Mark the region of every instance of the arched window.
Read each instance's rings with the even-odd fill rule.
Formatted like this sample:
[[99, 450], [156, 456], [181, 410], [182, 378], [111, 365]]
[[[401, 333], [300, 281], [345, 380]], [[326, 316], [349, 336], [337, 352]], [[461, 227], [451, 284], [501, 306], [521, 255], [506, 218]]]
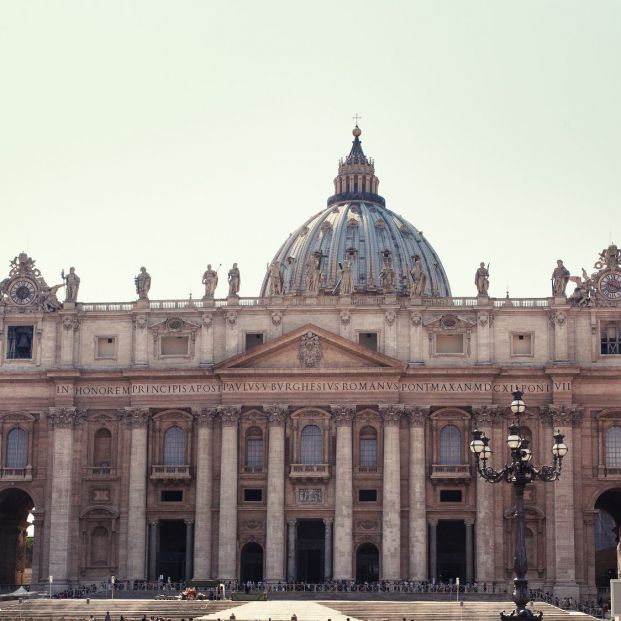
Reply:
[[108, 531], [104, 526], [99, 526], [94, 528], [91, 534], [91, 565], [108, 565], [108, 551], [109, 547], [108, 536]]
[[621, 427], [617, 426], [613, 426], [606, 431], [605, 438], [605, 466], [611, 468], [621, 468]]
[[459, 429], [454, 425], [449, 424], [449, 425], [444, 426], [440, 432], [440, 451], [439, 460], [440, 464], [451, 465], [456, 465], [461, 463], [461, 435]]
[[93, 465], [103, 471], [110, 468], [112, 458], [111, 454], [112, 444], [112, 434], [107, 428], [100, 428], [95, 432], [94, 439], [93, 461]]
[[301, 448], [300, 455], [302, 464], [320, 464], [323, 460], [323, 441], [321, 429], [316, 425], [307, 425], [302, 429], [301, 436]]
[[375, 429], [370, 426], [365, 426], [360, 432], [360, 466], [377, 466], [377, 434]]
[[9, 431], [7, 438], [6, 465], [7, 468], [25, 468], [27, 465], [27, 433], [25, 430], [18, 428], [14, 428]]
[[164, 433], [164, 465], [175, 466], [185, 465], [186, 441], [186, 435], [184, 430], [177, 426], [172, 426]]
[[263, 435], [261, 429], [257, 427], [251, 427], [246, 433], [245, 461], [247, 467], [259, 468], [263, 467]]

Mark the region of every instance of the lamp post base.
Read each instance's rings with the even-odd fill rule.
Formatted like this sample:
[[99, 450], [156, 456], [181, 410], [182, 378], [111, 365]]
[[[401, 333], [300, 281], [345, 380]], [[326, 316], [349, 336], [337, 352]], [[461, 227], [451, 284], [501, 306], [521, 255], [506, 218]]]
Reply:
[[513, 610], [511, 613], [507, 614], [503, 611], [500, 615], [501, 621], [528, 620], [538, 621], [542, 619], [543, 615], [543, 611], [535, 611], [529, 608], [525, 608], [520, 610]]
[[529, 600], [528, 580], [524, 577], [514, 579], [514, 583], [513, 600], [516, 604], [516, 608], [508, 614], [503, 611], [500, 615], [501, 621], [524, 620], [540, 620], [543, 616], [543, 612], [539, 611], [535, 611], [526, 607]]

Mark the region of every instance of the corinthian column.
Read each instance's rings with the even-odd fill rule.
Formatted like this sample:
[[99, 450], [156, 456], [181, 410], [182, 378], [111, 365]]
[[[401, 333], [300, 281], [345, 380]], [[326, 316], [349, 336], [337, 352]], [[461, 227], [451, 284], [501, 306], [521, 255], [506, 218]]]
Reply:
[[69, 537], [71, 497], [73, 446], [73, 428], [79, 424], [84, 412], [73, 407], [68, 408], [50, 408], [48, 415], [49, 428], [53, 430], [53, 456], [51, 498], [50, 507], [50, 525], [49, 574], [54, 576], [54, 584], [61, 588], [69, 583]]
[[409, 412], [410, 431], [409, 482], [409, 565], [410, 579], [416, 581], [423, 581], [427, 579], [427, 522], [426, 513], [425, 466], [426, 462], [425, 449], [425, 422], [429, 412], [428, 408], [417, 408]]
[[384, 438], [382, 524], [382, 580], [400, 580], [400, 556], [401, 546], [400, 513], [401, 506], [400, 493], [400, 461], [399, 428], [400, 419], [404, 409], [404, 405], [387, 405], [378, 407], [384, 423]]
[[220, 497], [219, 530], [218, 569], [217, 575], [219, 579], [234, 579], [236, 575], [237, 545], [237, 490], [238, 468], [238, 442], [237, 433], [241, 406], [222, 406], [218, 408], [222, 423], [221, 460]]
[[[476, 519], [475, 523], [476, 555], [476, 582], [490, 582], [494, 581], [494, 534], [496, 522], [494, 508], [494, 491], [493, 486], [476, 474], [475, 478], [476, 494]], [[492, 438], [492, 428], [494, 421], [500, 417], [497, 406], [481, 406], [472, 408], [475, 426], [488, 437]]]
[[265, 573], [267, 581], [285, 581], [285, 529], [284, 525], [285, 465], [284, 455], [285, 447], [285, 422], [288, 409], [288, 405], [263, 405], [263, 410], [267, 413], [269, 424], [268, 472], [267, 493], [266, 540], [266, 554]]
[[196, 478], [195, 530], [194, 535], [194, 568], [193, 575], [195, 581], [204, 581], [211, 579], [212, 551], [212, 517], [211, 513], [213, 490], [213, 457], [212, 448], [213, 422], [216, 412], [216, 408], [200, 408], [193, 411], [198, 428]]
[[124, 422], [131, 430], [131, 439], [129, 485], [128, 524], [127, 535], [127, 577], [131, 580], [144, 580], [146, 576], [146, 507], [147, 485], [147, 429], [149, 412], [148, 408], [126, 408], [124, 414]]
[[335, 490], [334, 543], [333, 580], [353, 580], [352, 560], [353, 552], [352, 474], [352, 422], [356, 408], [351, 405], [332, 405], [331, 409], [336, 421], [336, 467]]

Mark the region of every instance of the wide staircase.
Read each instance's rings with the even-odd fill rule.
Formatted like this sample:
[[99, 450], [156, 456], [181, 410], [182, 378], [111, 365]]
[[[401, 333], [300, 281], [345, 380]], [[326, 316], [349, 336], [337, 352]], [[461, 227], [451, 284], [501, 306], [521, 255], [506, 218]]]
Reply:
[[88, 604], [86, 599], [68, 599], [60, 600], [36, 599], [20, 603], [16, 601], [0, 602], [0, 620], [23, 621], [69, 621], [88, 620], [92, 614], [97, 621], [103, 621], [106, 611], [109, 611], [113, 621], [119, 621], [121, 614], [126, 621], [139, 621], [145, 615], [148, 620], [152, 616], [159, 616], [172, 621], [188, 620], [238, 606], [244, 602], [198, 600], [194, 601], [134, 599], [111, 600], [91, 599]]
[[[485, 601], [449, 602], [444, 601], [388, 602], [331, 601], [324, 603], [349, 618], [361, 620], [414, 621], [499, 621], [499, 613], [504, 610], [508, 613], [514, 609], [514, 603], [510, 601], [498, 602]], [[590, 616], [572, 611], [565, 611], [545, 603], [537, 602], [533, 608], [543, 611], [545, 621], [565, 621], [594, 620]]]

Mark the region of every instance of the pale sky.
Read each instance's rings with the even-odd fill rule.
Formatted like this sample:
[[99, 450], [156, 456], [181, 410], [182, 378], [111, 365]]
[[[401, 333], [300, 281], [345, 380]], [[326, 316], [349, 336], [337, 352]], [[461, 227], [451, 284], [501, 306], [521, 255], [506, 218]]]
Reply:
[[599, 252], [613, 240], [621, 245], [621, 36], [621, 2], [600, 0], [317, 1], [57, 0], [4, 0], [0, 2], [0, 202], [2, 229], [0, 279], [8, 273], [8, 261], [24, 249], [34, 258], [49, 284], [60, 283], [60, 269], [74, 265], [81, 278], [80, 302], [135, 300], [134, 277], [144, 264], [152, 276], [151, 299], [202, 297], [201, 277], [207, 264], [222, 265], [217, 297], [226, 296], [226, 271], [238, 261], [242, 277], [241, 296], [257, 296], [266, 266], [287, 236], [326, 205], [339, 159], [350, 151], [353, 114], [360, 113], [364, 153], [373, 158], [387, 206], [422, 230], [441, 258], [455, 296], [475, 296], [474, 273], [480, 261], [490, 262], [491, 296], [535, 297], [550, 296], [550, 275], [560, 257], [574, 275], [590, 269]]

